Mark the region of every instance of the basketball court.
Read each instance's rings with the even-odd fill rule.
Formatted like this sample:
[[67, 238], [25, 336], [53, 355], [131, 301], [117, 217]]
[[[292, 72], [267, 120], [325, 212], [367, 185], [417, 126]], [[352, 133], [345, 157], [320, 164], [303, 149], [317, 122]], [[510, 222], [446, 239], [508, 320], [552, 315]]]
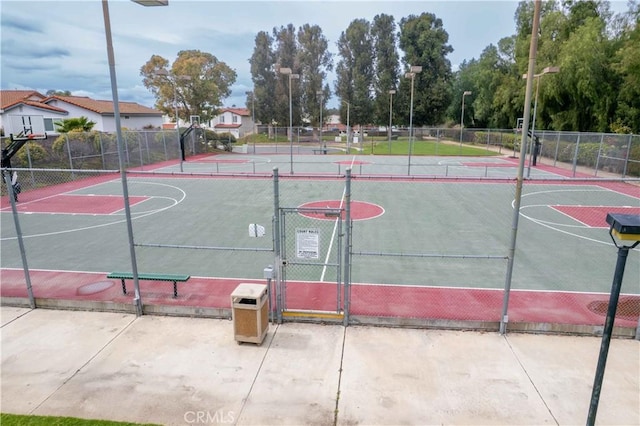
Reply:
[[[138, 272], [187, 274], [194, 278], [182, 286], [181, 296], [174, 300], [169, 283], [141, 283], [144, 302], [227, 309], [230, 290], [239, 282], [264, 282], [264, 269], [275, 262], [275, 241], [279, 241], [286, 280], [286, 305], [292, 310], [341, 312], [348, 297], [354, 315], [403, 318], [436, 318], [475, 321], [499, 321], [512, 223], [517, 160], [509, 157], [412, 157], [411, 174], [407, 176], [407, 158], [397, 156], [288, 154], [233, 154], [203, 155], [128, 172], [128, 201], [131, 212]], [[523, 321], [597, 324], [604, 316], [593, 307], [608, 297], [616, 256], [605, 219], [607, 213], [640, 214], [640, 192], [637, 185], [615, 181], [566, 178], [567, 170], [541, 165], [531, 170], [532, 179], [524, 185], [512, 288], [520, 293], [512, 299]], [[125, 304], [130, 298], [104, 278], [110, 271], [131, 270], [121, 179], [116, 172], [76, 172], [68, 182], [23, 191], [16, 204], [29, 267], [34, 277], [34, 293], [53, 298], [78, 297]], [[2, 296], [20, 297], [24, 290], [21, 255], [8, 197], [3, 197], [1, 206]], [[634, 328], [640, 306], [640, 258], [634, 250], [629, 254], [622, 299], [632, 310], [627, 325]], [[20, 178], [46, 182], [48, 171], [17, 170]], [[348, 230], [351, 255], [347, 265], [344, 250]], [[348, 295], [344, 288], [346, 268], [353, 286]], [[252, 224], [264, 230], [264, 236], [256, 238], [251, 233]], [[348, 193], [345, 175], [347, 169], [351, 172]], [[347, 214], [353, 225], [347, 229]]]

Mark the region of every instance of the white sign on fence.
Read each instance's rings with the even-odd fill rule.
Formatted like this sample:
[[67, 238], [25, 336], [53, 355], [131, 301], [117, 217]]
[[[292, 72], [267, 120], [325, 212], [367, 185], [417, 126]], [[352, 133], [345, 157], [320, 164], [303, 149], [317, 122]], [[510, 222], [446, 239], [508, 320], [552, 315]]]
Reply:
[[319, 229], [306, 229], [296, 228], [296, 255], [298, 258], [311, 259], [319, 259]]

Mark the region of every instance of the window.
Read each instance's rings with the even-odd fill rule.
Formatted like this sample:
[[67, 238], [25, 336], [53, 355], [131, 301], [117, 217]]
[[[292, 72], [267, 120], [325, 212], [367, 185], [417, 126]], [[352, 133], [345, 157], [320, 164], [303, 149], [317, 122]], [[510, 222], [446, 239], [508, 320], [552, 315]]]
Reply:
[[237, 123], [238, 121], [238, 116], [236, 115], [232, 115], [232, 121], [233, 123]]
[[220, 118], [219, 122], [221, 123], [219, 124], [224, 124], [225, 122], [224, 115], [221, 115]]
[[60, 123], [63, 121], [60, 119], [49, 118], [45, 118], [43, 119], [44, 123], [44, 126], [45, 132], [55, 132], [56, 130], [55, 125], [56, 123]]

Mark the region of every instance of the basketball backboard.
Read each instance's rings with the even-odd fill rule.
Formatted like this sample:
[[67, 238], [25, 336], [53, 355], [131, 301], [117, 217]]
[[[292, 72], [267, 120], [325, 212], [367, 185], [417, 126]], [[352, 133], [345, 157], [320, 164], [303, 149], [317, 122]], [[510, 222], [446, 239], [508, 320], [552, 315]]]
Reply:
[[7, 133], [10, 134], [13, 140], [45, 139], [46, 135], [43, 116], [39, 115], [8, 115], [9, 119]]

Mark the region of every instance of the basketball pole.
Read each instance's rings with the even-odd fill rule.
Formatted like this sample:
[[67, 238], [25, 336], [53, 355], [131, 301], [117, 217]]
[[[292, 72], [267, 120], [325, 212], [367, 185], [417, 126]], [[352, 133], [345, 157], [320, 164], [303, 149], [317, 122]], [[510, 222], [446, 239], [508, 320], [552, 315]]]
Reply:
[[123, 192], [124, 206], [126, 220], [132, 270], [135, 294], [134, 297], [134, 305], [137, 317], [142, 315], [142, 304], [140, 292], [132, 223], [125, 166], [123, 159], [123, 139], [120, 119], [119, 102], [116, 76], [114, 52], [113, 47], [108, 4], [108, 0], [102, 0], [102, 4], [104, 20], [107, 49], [109, 67], [114, 111], [117, 141], [118, 155]]

